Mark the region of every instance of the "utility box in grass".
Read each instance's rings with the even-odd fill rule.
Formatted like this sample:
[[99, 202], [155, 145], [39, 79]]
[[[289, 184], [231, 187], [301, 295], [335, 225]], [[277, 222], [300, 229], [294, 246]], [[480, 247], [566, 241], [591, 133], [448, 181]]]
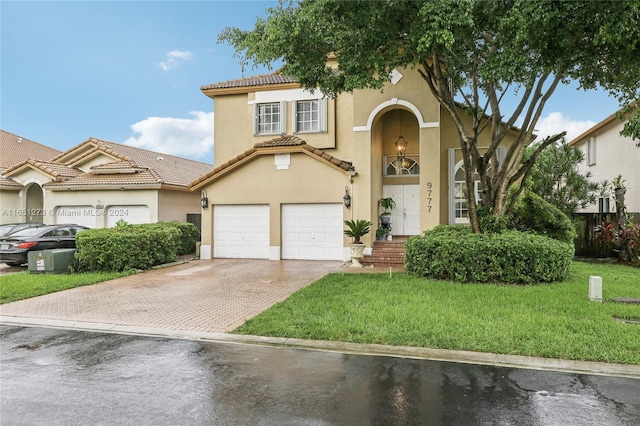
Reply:
[[44, 273], [67, 273], [69, 267], [75, 259], [75, 252], [78, 250], [74, 248], [68, 248], [64, 249], [55, 249], [40, 251], [33, 251], [28, 253], [28, 271], [33, 274]]

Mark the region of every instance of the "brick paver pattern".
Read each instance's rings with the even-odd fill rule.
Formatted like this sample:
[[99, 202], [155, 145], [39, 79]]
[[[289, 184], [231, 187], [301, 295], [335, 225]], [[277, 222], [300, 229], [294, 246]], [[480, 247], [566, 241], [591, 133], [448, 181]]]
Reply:
[[30, 299], [0, 305], [0, 316], [10, 316], [88, 322], [206, 332], [228, 332], [295, 292], [332, 271], [344, 270], [344, 263], [336, 261], [278, 261], [234, 259], [196, 260], [188, 263], [148, 271], [106, 282], [45, 295]]

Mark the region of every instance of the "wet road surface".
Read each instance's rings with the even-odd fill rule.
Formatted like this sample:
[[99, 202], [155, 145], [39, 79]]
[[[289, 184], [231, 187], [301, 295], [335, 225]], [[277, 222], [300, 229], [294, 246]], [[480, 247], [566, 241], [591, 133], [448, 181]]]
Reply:
[[375, 356], [346, 354], [239, 344], [206, 342], [2, 325], [0, 329], [0, 424], [7, 425], [414, 425], [640, 425], [640, 380]]

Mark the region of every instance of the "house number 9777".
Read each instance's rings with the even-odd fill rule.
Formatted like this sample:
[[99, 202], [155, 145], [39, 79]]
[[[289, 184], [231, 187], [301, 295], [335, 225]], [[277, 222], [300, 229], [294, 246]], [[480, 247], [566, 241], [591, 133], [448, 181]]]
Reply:
[[428, 212], [431, 212], [433, 205], [432, 207], [432, 203], [433, 197], [432, 199], [433, 186], [432, 182], [427, 182], [426, 186], [427, 188], [426, 192], [427, 196], [427, 204]]

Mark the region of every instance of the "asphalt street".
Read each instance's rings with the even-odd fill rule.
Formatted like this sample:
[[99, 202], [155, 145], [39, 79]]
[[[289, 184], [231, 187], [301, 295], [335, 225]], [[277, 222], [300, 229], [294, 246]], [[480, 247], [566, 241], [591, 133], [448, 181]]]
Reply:
[[636, 379], [379, 356], [364, 355], [231, 343], [222, 343], [33, 327], [2, 325], [0, 331], [0, 425], [424, 425], [640, 425], [640, 380]]

